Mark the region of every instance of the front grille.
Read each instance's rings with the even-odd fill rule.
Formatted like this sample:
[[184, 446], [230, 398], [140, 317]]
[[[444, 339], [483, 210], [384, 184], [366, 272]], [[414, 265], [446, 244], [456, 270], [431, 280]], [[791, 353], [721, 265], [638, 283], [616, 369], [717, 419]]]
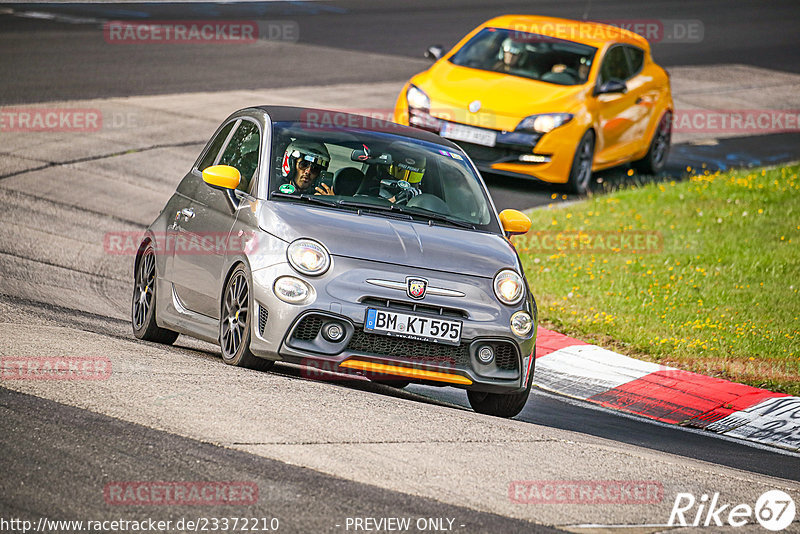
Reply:
[[467, 318], [469, 314], [464, 311], [459, 309], [433, 306], [425, 304], [380, 298], [367, 297], [361, 299], [361, 303], [370, 307], [380, 307], [412, 312], [422, 312], [436, 315], [463, 318]]
[[491, 147], [465, 142], [460, 142], [459, 140], [458, 144], [474, 161], [491, 162], [511, 158], [515, 160], [518, 159], [519, 152], [510, 150], [505, 148], [495, 147]]
[[497, 342], [499, 343], [494, 343], [496, 364], [498, 368], [509, 370], [517, 370], [517, 351], [514, 345], [508, 342]]
[[266, 333], [265, 331], [268, 318], [268, 311], [264, 306], [259, 305], [259, 331], [263, 337]]
[[308, 341], [314, 340], [317, 336], [323, 324], [323, 319], [317, 315], [306, 315], [300, 322], [295, 329], [292, 337], [297, 340]]
[[469, 367], [469, 360], [468, 345], [462, 344], [458, 346], [407, 339], [398, 338], [368, 333], [360, 330], [356, 330], [347, 347], [348, 351], [361, 352], [379, 356], [385, 356], [409, 360], [439, 364], [454, 367]]

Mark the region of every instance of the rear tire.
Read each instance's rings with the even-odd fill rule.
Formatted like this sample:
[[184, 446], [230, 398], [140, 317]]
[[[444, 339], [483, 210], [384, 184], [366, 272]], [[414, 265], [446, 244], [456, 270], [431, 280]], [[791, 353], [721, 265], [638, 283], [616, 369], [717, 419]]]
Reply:
[[173, 331], [159, 327], [156, 322], [156, 262], [155, 254], [152, 244], [148, 243], [136, 263], [134, 284], [131, 308], [131, 322], [134, 335], [139, 339], [169, 345], [174, 343], [179, 334]]
[[219, 336], [222, 358], [226, 364], [264, 371], [269, 369], [274, 365], [274, 361], [256, 357], [250, 350], [252, 305], [251, 293], [249, 289], [249, 272], [243, 265], [239, 265], [234, 270], [227, 281], [224, 292], [219, 325]]
[[667, 111], [662, 116], [657, 127], [647, 153], [645, 157], [632, 163], [633, 167], [642, 173], [655, 175], [663, 170], [670, 150], [672, 126], [672, 117], [671, 112]]
[[592, 168], [595, 142], [594, 131], [588, 130], [583, 136], [576, 149], [567, 184], [568, 190], [573, 193], [582, 195], [588, 193], [592, 175]]

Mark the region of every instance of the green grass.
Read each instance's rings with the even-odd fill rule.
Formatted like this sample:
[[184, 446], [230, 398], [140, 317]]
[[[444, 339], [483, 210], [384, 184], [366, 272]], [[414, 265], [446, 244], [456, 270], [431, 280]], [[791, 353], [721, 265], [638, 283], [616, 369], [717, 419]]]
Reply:
[[[515, 241], [540, 311], [542, 324], [639, 358], [790, 394], [800, 395], [800, 166], [697, 175], [686, 181], [655, 184], [592, 198], [567, 206], [532, 211], [532, 231]], [[565, 240], [554, 250], [554, 232], [591, 241], [592, 249]], [[600, 247], [600, 237], [607, 247], [619, 245], [608, 238], [626, 236], [631, 242], [613, 249]]]

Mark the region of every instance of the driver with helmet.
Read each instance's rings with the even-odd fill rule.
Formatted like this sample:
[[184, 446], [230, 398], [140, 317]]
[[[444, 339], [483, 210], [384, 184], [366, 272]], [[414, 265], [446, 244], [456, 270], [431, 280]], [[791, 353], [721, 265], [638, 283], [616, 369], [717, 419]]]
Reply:
[[393, 156], [393, 162], [387, 166], [382, 166], [383, 176], [380, 182], [380, 196], [387, 199], [393, 203], [404, 203], [422, 193], [421, 184], [426, 164], [426, 158], [424, 154], [409, 151], [405, 146], [400, 150], [395, 146], [389, 146]]
[[291, 194], [312, 193], [319, 195], [334, 195], [333, 189], [325, 183], [321, 183], [312, 190], [312, 186], [323, 171], [327, 170], [330, 162], [330, 155], [323, 143], [298, 139], [290, 142], [285, 151], [281, 166], [281, 174], [283, 181], [278, 190], [283, 193]]
[[522, 60], [525, 50], [523, 44], [513, 40], [510, 36], [502, 42], [498, 60], [492, 69], [501, 72], [515, 72], [520, 69], [523, 62]]

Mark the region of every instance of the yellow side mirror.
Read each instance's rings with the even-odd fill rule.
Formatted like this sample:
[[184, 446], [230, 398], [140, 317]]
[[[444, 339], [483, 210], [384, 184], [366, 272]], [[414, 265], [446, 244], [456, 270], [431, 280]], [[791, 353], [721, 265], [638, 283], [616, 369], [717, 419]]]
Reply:
[[239, 171], [234, 167], [226, 165], [217, 165], [206, 168], [202, 172], [203, 180], [209, 185], [213, 187], [225, 189], [235, 189], [239, 184], [241, 176]]
[[512, 209], [505, 209], [499, 215], [500, 221], [504, 231], [510, 235], [519, 235], [527, 233], [531, 226], [531, 220], [525, 215], [519, 211]]

